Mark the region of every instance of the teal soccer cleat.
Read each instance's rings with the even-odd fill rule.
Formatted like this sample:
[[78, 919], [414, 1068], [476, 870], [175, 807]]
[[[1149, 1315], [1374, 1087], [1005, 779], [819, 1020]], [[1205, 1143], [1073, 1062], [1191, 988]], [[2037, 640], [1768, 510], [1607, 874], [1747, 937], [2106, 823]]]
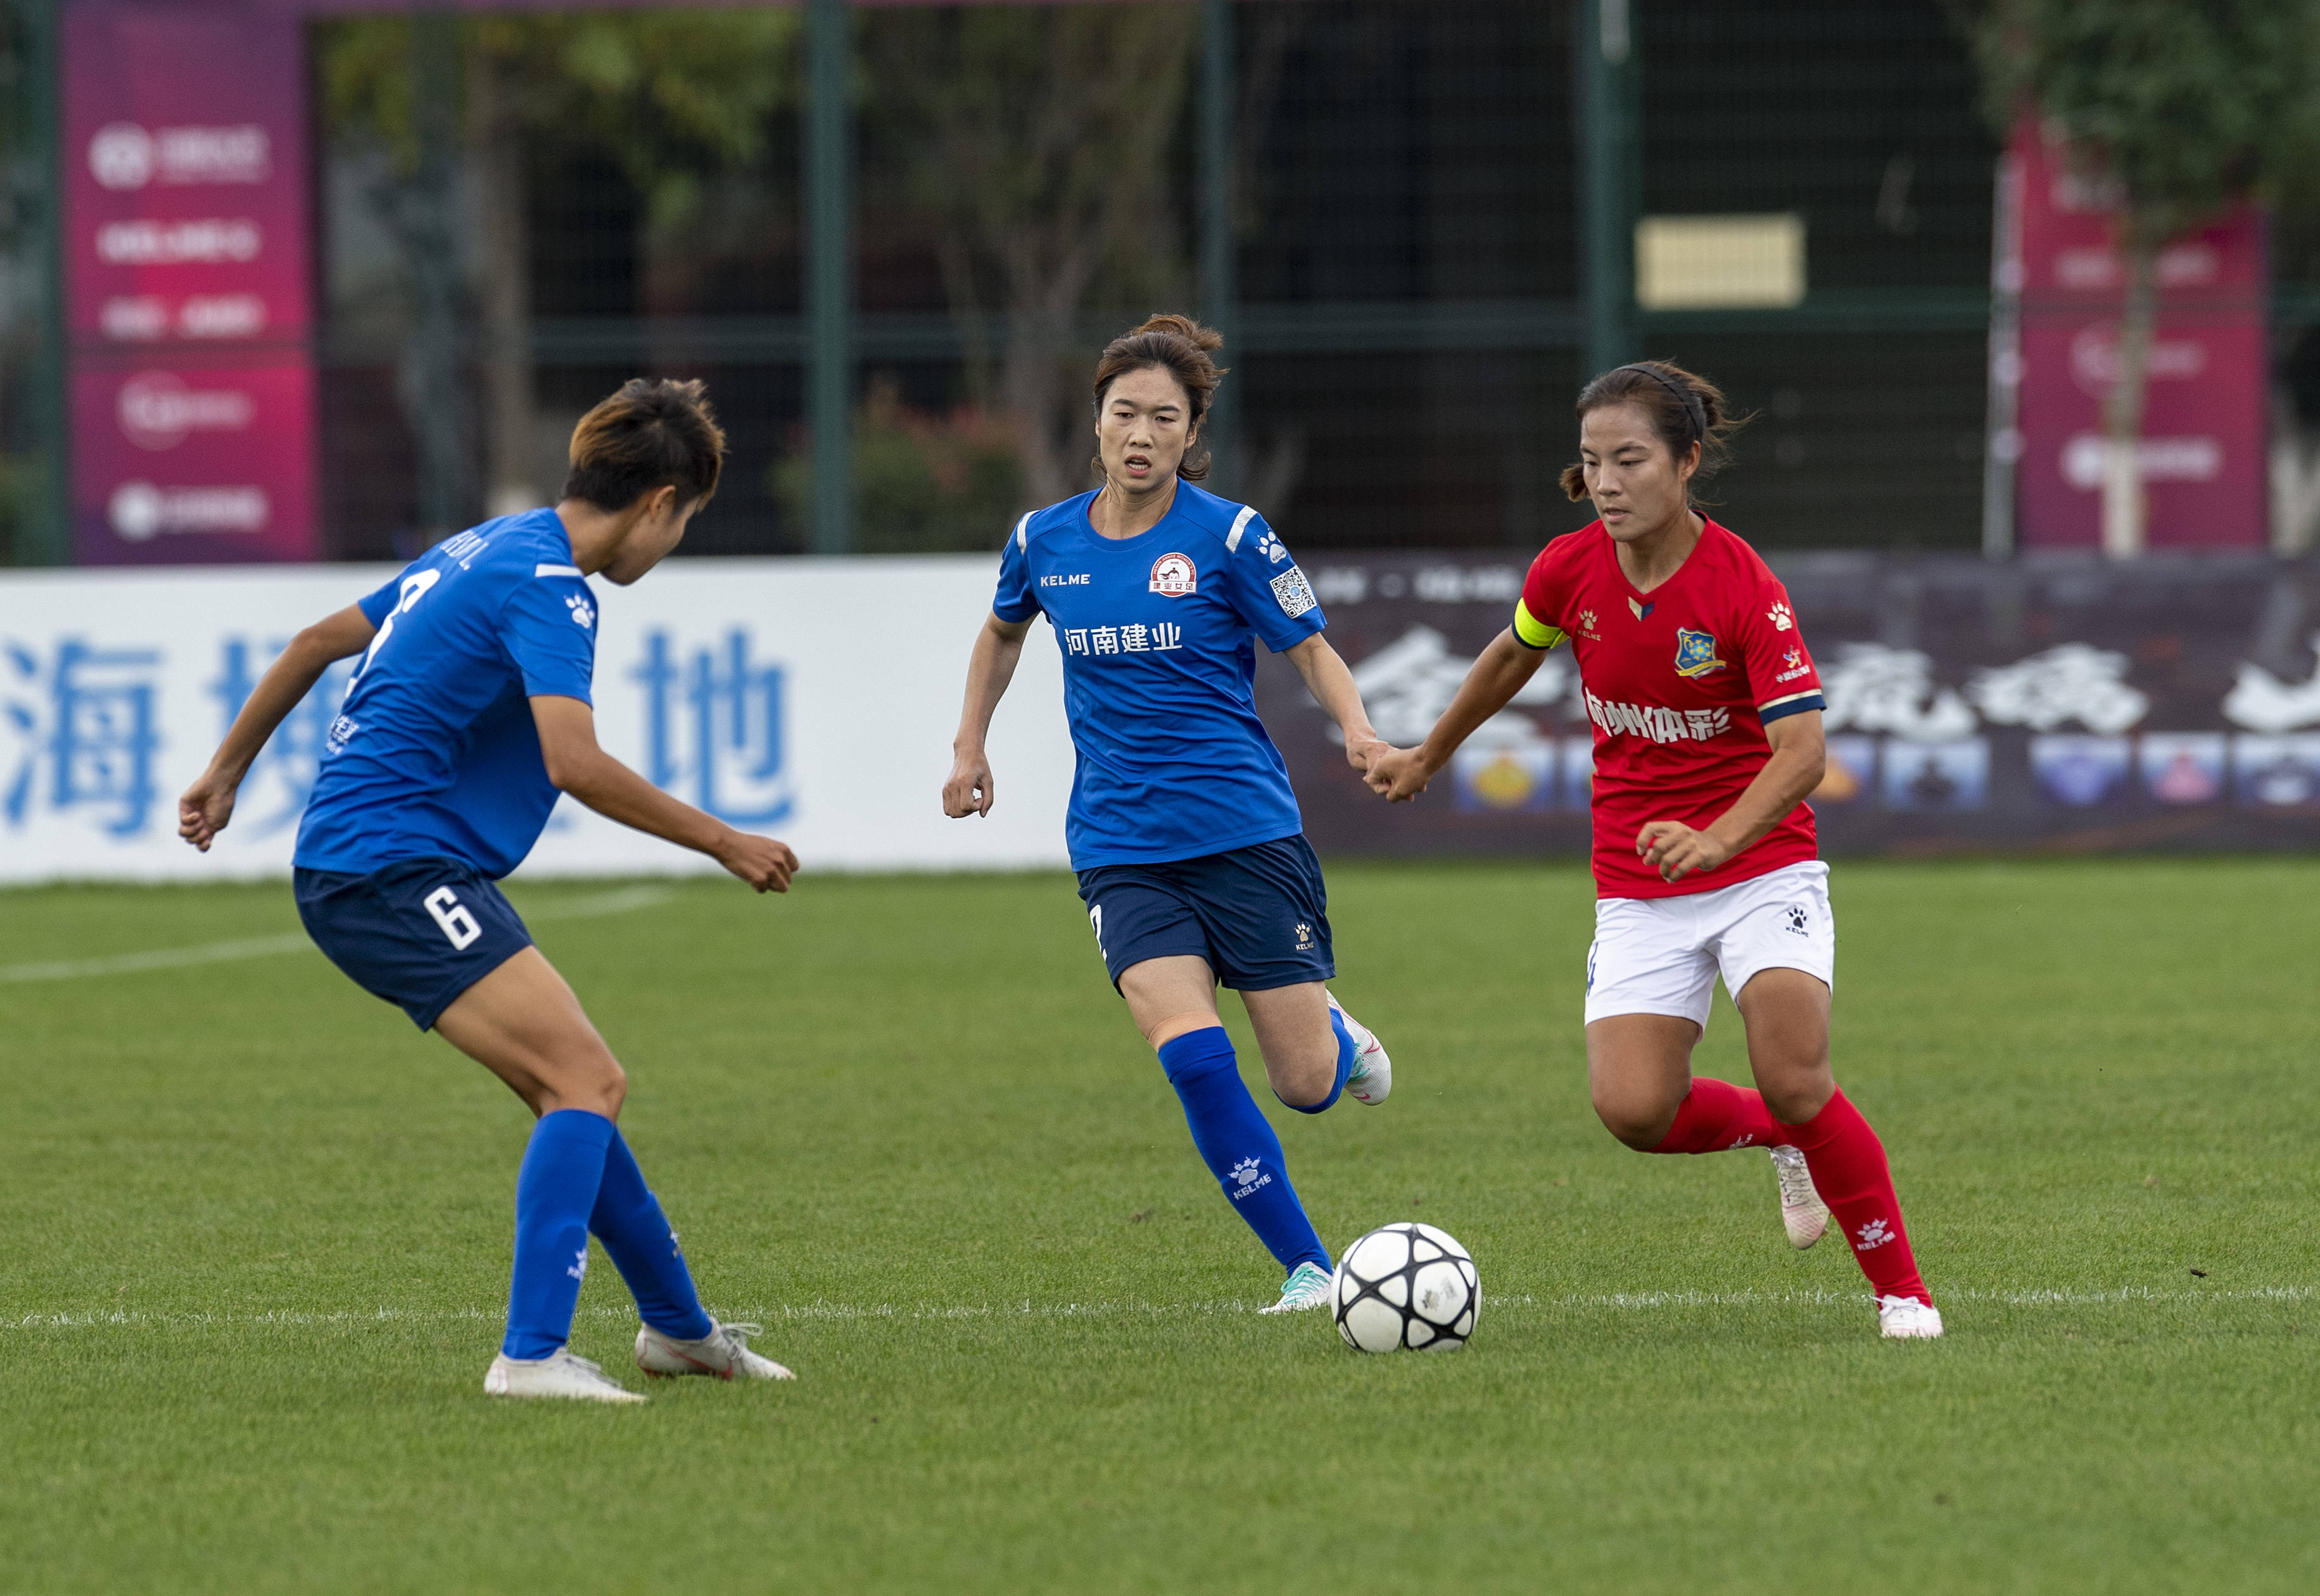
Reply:
[[1258, 1310], [1266, 1314], [1284, 1313], [1327, 1306], [1329, 1295], [1332, 1274], [1309, 1261], [1300, 1263], [1283, 1282], [1278, 1301]]

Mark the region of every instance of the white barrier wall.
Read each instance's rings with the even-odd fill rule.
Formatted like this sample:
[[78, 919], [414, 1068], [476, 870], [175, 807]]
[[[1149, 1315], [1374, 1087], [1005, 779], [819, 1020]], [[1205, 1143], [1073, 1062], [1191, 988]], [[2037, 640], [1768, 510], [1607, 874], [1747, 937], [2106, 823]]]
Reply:
[[[666, 789], [737, 825], [790, 841], [808, 870], [1060, 866], [1073, 753], [1062, 716], [1060, 661], [1045, 627], [1037, 629], [990, 737], [999, 803], [989, 818], [949, 821], [939, 811], [967, 652], [990, 604], [994, 557], [672, 561], [625, 590], [595, 578], [601, 618], [594, 693], [603, 746]], [[199, 772], [258, 675], [295, 630], [386, 581], [392, 567], [312, 567], [0, 574], [0, 881], [222, 879], [287, 875], [297, 823], [349, 666], [339, 666], [279, 730], [245, 783], [232, 824], [205, 857], [176, 839], [176, 797]], [[522, 872], [538, 876], [716, 870], [713, 862], [607, 821], [565, 800]]]

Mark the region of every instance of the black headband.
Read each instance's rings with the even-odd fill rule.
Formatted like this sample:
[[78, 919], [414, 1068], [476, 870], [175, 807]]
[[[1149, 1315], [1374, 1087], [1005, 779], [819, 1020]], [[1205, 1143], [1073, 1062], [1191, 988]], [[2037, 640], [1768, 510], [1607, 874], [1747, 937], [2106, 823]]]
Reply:
[[1659, 382], [1678, 398], [1690, 424], [1694, 439], [1704, 444], [1708, 430], [1704, 406], [1699, 397], [1691, 390], [1671, 378], [1654, 363], [1636, 363], [1615, 368], [1621, 371], [1631, 370], [1641, 372]]

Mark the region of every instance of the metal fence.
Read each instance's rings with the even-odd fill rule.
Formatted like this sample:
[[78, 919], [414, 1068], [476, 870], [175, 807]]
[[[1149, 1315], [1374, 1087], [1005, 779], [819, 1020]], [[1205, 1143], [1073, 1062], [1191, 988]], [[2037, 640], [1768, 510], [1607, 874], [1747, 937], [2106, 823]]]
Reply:
[[[1343, 549], [1531, 546], [1583, 519], [1554, 485], [1571, 447], [1570, 394], [1607, 349], [1669, 357], [1709, 374], [1755, 419], [1714, 494], [1724, 519], [1767, 547], [1972, 549], [1980, 539], [1993, 143], [1977, 112], [1971, 65], [1939, 0], [1756, 0], [1715, 6], [1565, 0], [1207, 0], [1207, 4], [864, 8], [817, 0], [749, 34], [764, 80], [712, 84], [748, 125], [719, 132], [653, 122], [650, 157], [544, 107], [572, 57], [556, 18], [349, 18], [313, 23], [320, 203], [323, 546], [338, 558], [403, 555], [511, 495], [552, 495], [564, 432], [585, 404], [637, 371], [706, 377], [736, 445], [726, 485], [687, 553], [990, 547], [1017, 508], [1069, 484], [1083, 376], [1101, 341], [1160, 305], [1193, 308], [1228, 326], [1234, 407], [1220, 418], [1220, 485], [1259, 504], [1297, 546]], [[1623, 273], [1637, 215], [1794, 213], [1805, 238], [1802, 299], [1781, 308], [1604, 312], [1603, 273]], [[41, 331], [24, 290], [49, 245], [32, 203], [15, 206], [0, 276], [0, 403], [9, 558], [29, 558], [57, 422], [38, 405]], [[844, 222], [851, 360], [834, 369], [816, 469], [814, 239]], [[2289, 413], [2320, 420], [2320, 288], [2288, 287], [2276, 317], [2280, 398]], [[416, 243], [407, 203], [427, 155], [430, 105], [445, 251]], [[2320, 224], [2297, 212], [2275, 233], [2283, 274], [2320, 282]], [[5, 70], [38, 66], [41, 0], [10, 0]], [[16, 191], [41, 152], [38, 96], [10, 95]], [[1123, 213], [1069, 160], [1073, 129], [1133, 190]], [[1633, 141], [1603, 141], [1580, 108], [1627, 104]], [[424, 369], [430, 347], [452, 349], [458, 420]], [[842, 137], [812, 136], [817, 106]]]

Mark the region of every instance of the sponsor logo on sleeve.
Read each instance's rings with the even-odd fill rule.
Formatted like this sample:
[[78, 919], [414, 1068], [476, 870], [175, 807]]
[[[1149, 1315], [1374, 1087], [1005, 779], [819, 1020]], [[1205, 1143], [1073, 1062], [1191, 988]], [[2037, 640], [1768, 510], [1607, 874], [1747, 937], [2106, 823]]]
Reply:
[[1782, 656], [1782, 668], [1775, 676], [1775, 682], [1785, 683], [1810, 674], [1813, 669], [1801, 646], [1789, 648]]
[[1284, 615], [1293, 619], [1315, 609], [1319, 602], [1300, 568], [1292, 564], [1287, 570], [1272, 579], [1270, 585], [1277, 602]]
[[1688, 679], [1696, 679], [1725, 668], [1726, 664], [1718, 657], [1716, 639], [1708, 632], [1679, 627], [1674, 667], [1678, 675]]
[[1171, 598], [1192, 595], [1197, 590], [1197, 568], [1192, 560], [1183, 553], [1172, 551], [1160, 557], [1152, 567], [1149, 581], [1149, 592]]

